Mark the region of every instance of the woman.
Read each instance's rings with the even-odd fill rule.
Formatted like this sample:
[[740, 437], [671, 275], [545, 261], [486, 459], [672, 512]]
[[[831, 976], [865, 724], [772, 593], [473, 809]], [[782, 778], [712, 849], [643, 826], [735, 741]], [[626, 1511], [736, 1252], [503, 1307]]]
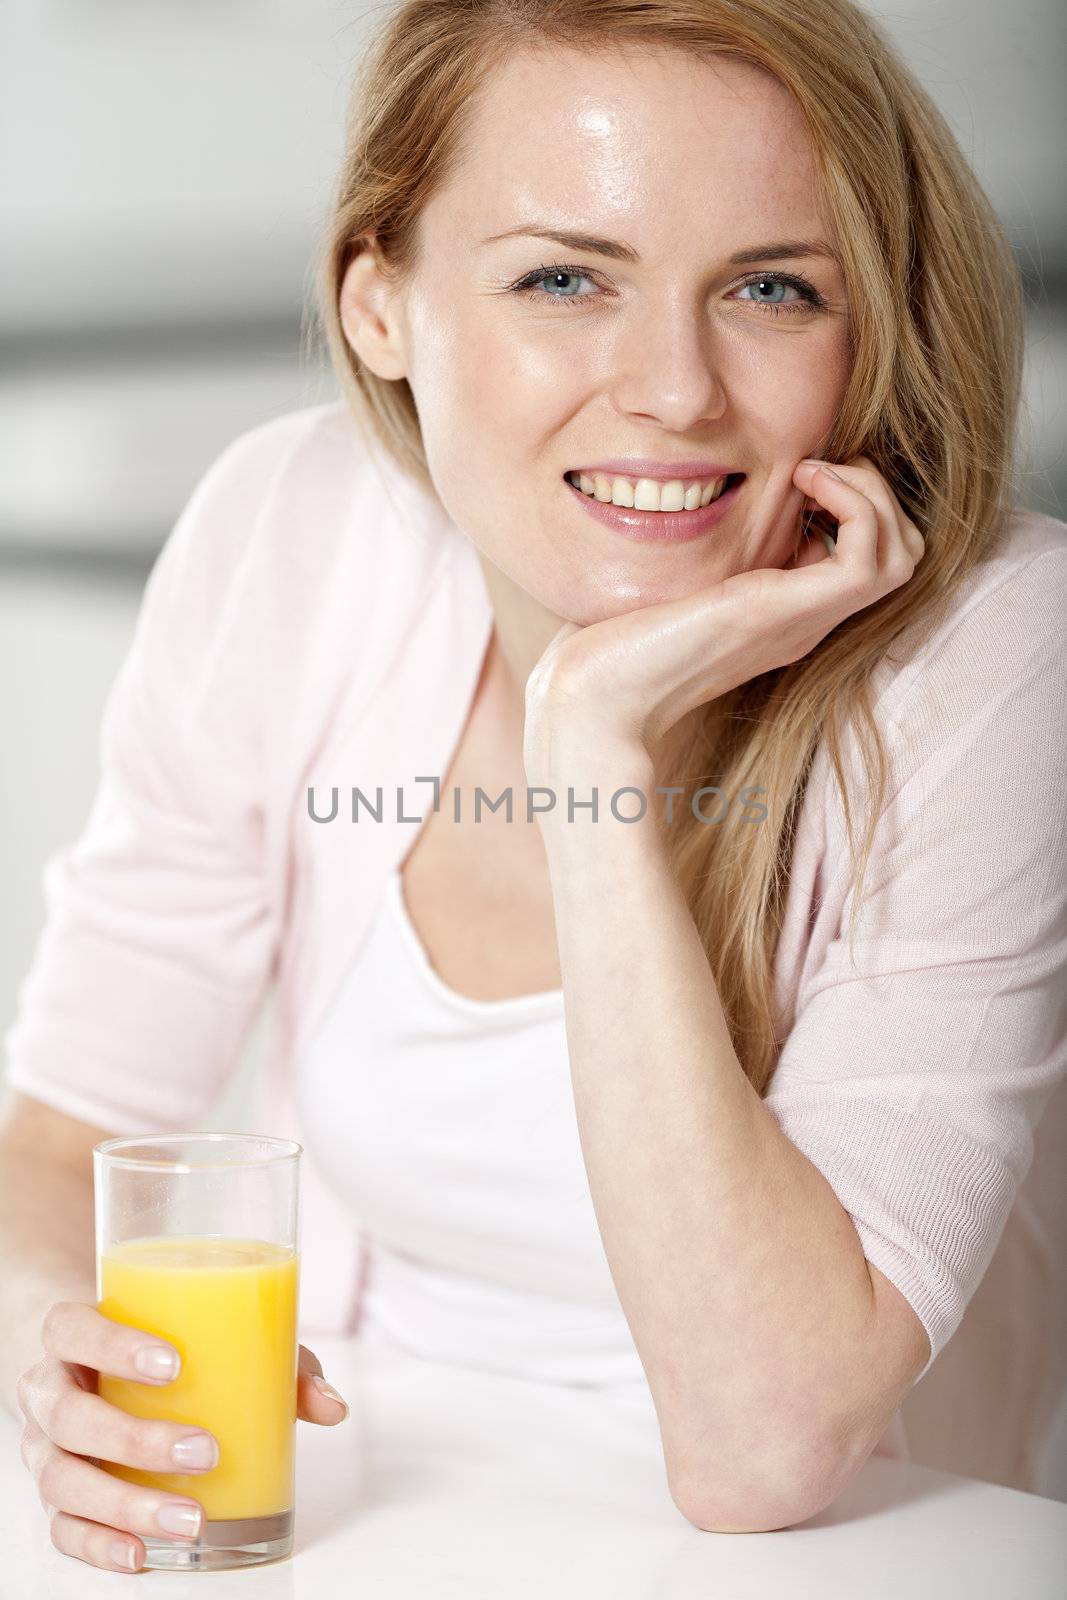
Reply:
[[[841, 0], [621, 4], [409, 1], [395, 12], [359, 85], [325, 266], [327, 335], [351, 402], [285, 416], [232, 445], [195, 494], [150, 579], [134, 645], [105, 714], [102, 789], [85, 837], [48, 869], [50, 919], [9, 1042], [13, 1088], [85, 1121], [87, 1135], [195, 1125], [234, 1063], [272, 977], [281, 1003], [259, 1124], [305, 1142], [304, 1319], [445, 1359], [649, 1398], [672, 1495], [696, 1527], [732, 1531], [789, 1526], [828, 1506], [874, 1449], [902, 1450], [899, 1406], [948, 1343], [989, 1263], [1031, 1159], [1033, 1131], [1067, 1061], [1061, 1005], [1065, 750], [1058, 704], [1067, 564], [1063, 524], [1010, 510], [1021, 346], [1020, 285], [999, 226], [941, 119], [860, 11]], [[53, 1542], [95, 1565], [139, 1564], [156, 1505], [112, 1499], [114, 1480], [86, 1468], [75, 1404], [57, 1434], [44, 1396], [104, 1360], [105, 1320], [69, 1299], [48, 1317], [44, 1359], [20, 1385], [33, 1470], [48, 1461]], [[1003, 795], [1021, 767], [1044, 814], [1020, 820]], [[1051, 1373], [1039, 1339], [1025, 1380]], [[302, 1389], [307, 1420], [336, 1417]], [[130, 1344], [106, 1352], [129, 1376]]]

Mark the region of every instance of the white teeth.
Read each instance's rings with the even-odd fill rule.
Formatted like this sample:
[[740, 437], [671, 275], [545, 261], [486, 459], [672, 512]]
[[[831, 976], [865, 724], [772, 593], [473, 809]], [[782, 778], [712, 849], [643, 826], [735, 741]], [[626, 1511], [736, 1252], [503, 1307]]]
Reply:
[[572, 470], [564, 476], [584, 493], [604, 503], [647, 511], [672, 511], [691, 510], [706, 506], [723, 493], [727, 480], [725, 476], [707, 482], [675, 480], [663, 483], [649, 478], [632, 479], [599, 473], [589, 474]]

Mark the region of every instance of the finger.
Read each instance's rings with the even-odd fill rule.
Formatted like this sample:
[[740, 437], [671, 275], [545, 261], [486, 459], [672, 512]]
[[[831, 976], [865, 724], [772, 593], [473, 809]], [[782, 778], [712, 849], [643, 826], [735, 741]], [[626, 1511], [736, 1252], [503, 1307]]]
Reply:
[[884, 519], [871, 499], [856, 484], [847, 482], [835, 465], [831, 470], [825, 463], [805, 461], [798, 464], [793, 475], [804, 491], [819, 502], [837, 520], [838, 528], [833, 563], [851, 576], [857, 587], [865, 591], [873, 589], [879, 580], [885, 533], [883, 527]]
[[218, 1465], [218, 1446], [210, 1432], [185, 1423], [137, 1417], [77, 1385], [63, 1364], [52, 1361], [31, 1383], [22, 1406], [54, 1444], [75, 1454], [155, 1472], [205, 1472]]
[[920, 531], [906, 515], [888, 483], [870, 458], [864, 455], [857, 455], [844, 464], [834, 464], [833, 470], [864, 493], [876, 507], [889, 538], [880, 555], [880, 566], [888, 572], [895, 572], [898, 582], [910, 575], [910, 570], [904, 567], [903, 556], [909, 558], [912, 569], [925, 554], [925, 541]]
[[67, 1453], [45, 1440], [43, 1458], [34, 1450], [30, 1454], [37, 1457], [34, 1474], [43, 1506], [144, 1538], [161, 1536], [194, 1539], [203, 1531], [204, 1507], [193, 1498], [176, 1496], [142, 1486], [127, 1483], [78, 1456]]
[[138, 1570], [144, 1560], [145, 1552], [143, 1544], [131, 1536], [124, 1538], [114, 1529], [58, 1510], [51, 1519], [51, 1542], [58, 1551], [105, 1570], [131, 1572]]
[[791, 569], [799, 569], [818, 564], [827, 560], [833, 553], [832, 543], [826, 540], [825, 535], [821, 535], [819, 530], [812, 528], [801, 538], [797, 551], [790, 564]]
[[857, 454], [844, 463], [831, 463], [834, 472], [865, 494], [887, 520], [897, 520], [902, 514], [900, 506], [888, 484], [869, 457]]
[[111, 1376], [141, 1383], [163, 1384], [172, 1381], [180, 1371], [182, 1357], [174, 1346], [137, 1328], [114, 1321], [86, 1302], [60, 1301], [50, 1306], [42, 1324], [41, 1337], [45, 1350], [57, 1359], [86, 1366]]
[[915, 523], [901, 513], [898, 517], [898, 523], [901, 539], [914, 567], [922, 560], [926, 552], [926, 539]]
[[300, 1344], [298, 1348], [298, 1371], [321, 1376], [323, 1371], [319, 1358], [306, 1346]]
[[904, 549], [915, 565], [926, 553], [926, 542], [922, 533], [912, 520], [908, 518], [884, 476], [866, 455], [857, 455], [838, 469], [849, 480], [853, 470], [861, 474], [861, 487], [885, 515], [889, 524], [898, 535]]
[[304, 1420], [328, 1427], [346, 1419], [350, 1409], [348, 1404], [332, 1385], [328, 1384], [323, 1375], [320, 1360], [306, 1347], [300, 1344], [298, 1364], [298, 1416]]

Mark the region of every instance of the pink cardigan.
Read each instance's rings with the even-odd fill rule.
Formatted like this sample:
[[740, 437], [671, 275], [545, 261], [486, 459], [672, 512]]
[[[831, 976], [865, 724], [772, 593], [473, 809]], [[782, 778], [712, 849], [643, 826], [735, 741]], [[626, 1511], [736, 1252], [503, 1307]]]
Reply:
[[[261, 1086], [256, 1128], [300, 1138], [294, 1084], [302, 1054], [350, 970], [385, 883], [433, 801], [428, 776], [444, 776], [468, 710], [493, 618], [474, 547], [428, 497], [363, 439], [340, 402], [283, 415], [230, 444], [197, 487], [149, 576], [132, 645], [108, 697], [101, 730], [99, 791], [81, 837], [49, 858], [43, 879], [48, 917], [6, 1041], [10, 1084], [115, 1133], [197, 1128], [234, 1069], [271, 985], [278, 1020]], [[1015, 513], [998, 554], [969, 579], [933, 636], [880, 665], [875, 706], [893, 764], [850, 970], [844, 936], [852, 884], [842, 810], [824, 748], [819, 748], [802, 808], [775, 972], [776, 1000], [787, 1035], [767, 1103], [789, 1135], [825, 1174], [853, 1219], [868, 1256], [905, 1294], [929, 1331], [933, 1362], [952, 1336], [989, 1263], [1032, 1159], [1034, 1128], [1067, 1067], [1067, 633], [1067, 526], [1046, 516]], [[301, 1313], [307, 1331], [341, 1332], [354, 1325], [359, 1285], [359, 1227], [304, 1153]], [[349, 820], [351, 787], [385, 797], [383, 821]], [[338, 788], [339, 816], [329, 825], [309, 817], [308, 787], [322, 816]]]

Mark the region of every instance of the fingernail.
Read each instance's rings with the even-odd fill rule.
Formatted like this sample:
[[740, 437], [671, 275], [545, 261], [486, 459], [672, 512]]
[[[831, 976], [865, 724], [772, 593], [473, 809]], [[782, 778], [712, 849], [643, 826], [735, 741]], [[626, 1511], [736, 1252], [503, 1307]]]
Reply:
[[179, 1468], [185, 1470], [204, 1468], [212, 1468], [217, 1465], [219, 1457], [217, 1442], [208, 1435], [202, 1434], [185, 1438], [176, 1442], [172, 1447], [172, 1459]]
[[202, 1517], [200, 1506], [167, 1503], [159, 1508], [156, 1519], [159, 1527], [166, 1532], [179, 1535], [196, 1536], [200, 1533]]
[[134, 1547], [126, 1543], [114, 1542], [110, 1548], [110, 1555], [115, 1564], [131, 1570], [137, 1570], [137, 1555]]
[[348, 1405], [334, 1387], [323, 1378], [317, 1375], [312, 1378], [316, 1388], [323, 1394], [344, 1406], [346, 1413], [350, 1410]]
[[159, 1344], [141, 1346], [134, 1354], [134, 1365], [137, 1371], [144, 1376], [157, 1379], [170, 1379], [176, 1377], [180, 1368], [180, 1358], [177, 1352], [166, 1346]]

